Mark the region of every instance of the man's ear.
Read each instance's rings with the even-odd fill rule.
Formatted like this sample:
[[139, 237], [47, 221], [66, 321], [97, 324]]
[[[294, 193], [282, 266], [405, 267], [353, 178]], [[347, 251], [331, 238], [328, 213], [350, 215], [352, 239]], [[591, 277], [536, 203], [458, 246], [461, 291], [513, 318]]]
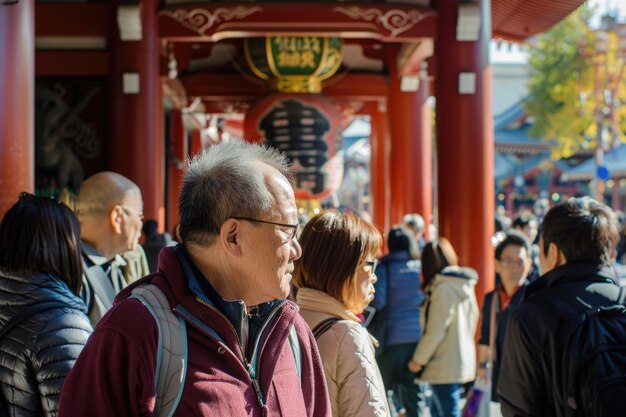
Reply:
[[222, 247], [227, 254], [233, 257], [240, 257], [242, 252], [240, 244], [241, 224], [234, 219], [229, 219], [222, 224], [218, 238]]
[[116, 234], [120, 235], [122, 232], [123, 215], [124, 215], [122, 208], [118, 205], [116, 205], [109, 211], [109, 222], [112, 228]]

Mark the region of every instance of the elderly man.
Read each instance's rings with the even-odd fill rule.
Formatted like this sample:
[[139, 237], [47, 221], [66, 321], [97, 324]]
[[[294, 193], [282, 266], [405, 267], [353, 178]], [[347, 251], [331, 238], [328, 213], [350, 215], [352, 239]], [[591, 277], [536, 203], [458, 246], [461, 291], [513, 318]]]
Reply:
[[284, 157], [277, 151], [241, 142], [230, 142], [210, 148], [190, 162], [179, 197], [181, 245], [162, 249], [159, 258], [159, 271], [131, 285], [118, 296], [116, 304], [100, 322], [65, 383], [61, 399], [60, 416], [157, 416], [164, 408], [155, 405], [162, 393], [155, 383], [160, 354], [158, 322], [142, 302], [128, 296], [149, 283], [155, 285], [167, 297], [168, 309], [174, 311], [186, 330], [186, 362], [175, 410], [177, 416], [331, 416], [323, 369], [312, 335], [294, 303], [284, 299], [289, 292], [294, 260], [300, 257], [301, 249], [296, 239], [298, 226], [296, 205]]
[[112, 172], [100, 172], [85, 180], [81, 186], [75, 209], [81, 225], [82, 250], [84, 263], [83, 298], [88, 307], [90, 320], [95, 325], [112, 305], [115, 296], [126, 284], [121, 269], [126, 263], [120, 254], [136, 249], [141, 233], [143, 214], [143, 203], [140, 190], [136, 184], [122, 175]]

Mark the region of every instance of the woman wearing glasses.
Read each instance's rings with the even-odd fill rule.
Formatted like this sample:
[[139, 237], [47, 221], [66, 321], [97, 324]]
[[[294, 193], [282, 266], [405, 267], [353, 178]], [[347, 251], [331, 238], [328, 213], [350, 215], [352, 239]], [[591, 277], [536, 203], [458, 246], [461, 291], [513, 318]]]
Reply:
[[381, 236], [373, 225], [351, 214], [328, 211], [313, 217], [303, 230], [299, 240], [303, 250], [301, 258], [295, 261], [294, 283], [298, 289], [297, 299], [302, 315], [312, 329], [317, 341], [325, 372], [334, 417], [381, 417], [389, 415], [384, 385], [375, 359], [373, 340], [361, 323], [359, 316], [374, 297], [374, 291], [376, 258], [381, 246]]
[[463, 384], [473, 380], [476, 373], [476, 350], [474, 340], [479, 314], [474, 290], [478, 277], [473, 269], [459, 266], [457, 256], [450, 242], [443, 237], [428, 243], [424, 248], [422, 255], [422, 267], [423, 285], [426, 295], [426, 299], [423, 310], [422, 336], [408, 365], [410, 370], [421, 375], [421, 380], [430, 384], [432, 392], [430, 411], [432, 417], [461, 417], [459, 405], [460, 393]]
[[82, 283], [79, 224], [73, 212], [64, 204], [52, 199], [22, 193], [17, 203], [5, 214], [0, 225], [0, 328], [3, 334], [0, 338], [0, 371], [1, 391], [8, 416], [56, 416], [61, 389], [64, 381], [92, 331], [91, 325], [86, 315], [86, 306], [78, 296]]

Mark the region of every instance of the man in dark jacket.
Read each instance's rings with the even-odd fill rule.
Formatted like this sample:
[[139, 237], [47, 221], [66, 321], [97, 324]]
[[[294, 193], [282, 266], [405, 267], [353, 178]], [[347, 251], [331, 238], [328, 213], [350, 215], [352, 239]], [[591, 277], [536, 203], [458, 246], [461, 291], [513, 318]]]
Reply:
[[535, 416], [539, 417], [566, 416], [567, 405], [561, 395], [563, 366], [562, 359], [565, 347], [565, 332], [572, 320], [588, 310], [615, 304], [619, 295], [619, 289], [607, 268], [614, 260], [618, 231], [616, 219], [610, 208], [588, 197], [572, 199], [553, 208], [544, 217], [541, 229], [539, 258], [540, 268], [543, 274], [538, 280], [527, 286], [524, 300], [512, 313], [509, 319], [504, 345], [505, 354], [501, 363], [498, 390], [504, 417]]
[[[128, 297], [133, 289], [148, 282], [154, 284], [165, 294], [174, 313], [186, 323], [187, 356], [186, 375], [174, 415], [194, 417], [223, 416], [287, 416], [330, 417], [331, 413], [322, 365], [311, 333], [294, 303], [286, 300], [294, 267], [293, 261], [302, 255], [296, 236], [298, 226], [296, 204], [284, 156], [277, 151], [243, 142], [229, 142], [210, 148], [191, 162], [185, 175], [179, 199], [181, 245], [163, 249], [159, 256], [159, 271], [129, 286], [117, 297], [115, 305], [101, 320], [64, 385], [59, 416], [124, 416], [131, 417], [159, 415], [155, 410], [159, 331], [154, 318], [139, 300]], [[291, 340], [294, 332], [298, 349], [296, 355]]]

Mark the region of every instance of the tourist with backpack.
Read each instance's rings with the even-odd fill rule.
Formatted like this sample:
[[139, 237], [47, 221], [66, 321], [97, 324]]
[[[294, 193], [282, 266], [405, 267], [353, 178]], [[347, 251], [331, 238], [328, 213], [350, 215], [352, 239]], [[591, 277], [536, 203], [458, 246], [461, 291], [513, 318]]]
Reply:
[[79, 296], [82, 283], [82, 275], [79, 222], [69, 207], [55, 199], [22, 193], [17, 201], [6, 213], [0, 224], [0, 364], [1, 393], [0, 398], [0, 416], [56, 416], [59, 404], [59, 398], [64, 381], [92, 331], [92, 327], [86, 313], [88, 309]]
[[295, 262], [294, 283], [298, 289], [297, 300], [303, 317], [312, 329], [318, 344], [330, 395], [333, 417], [389, 417], [389, 412], [384, 385], [376, 363], [372, 338], [361, 324], [359, 316], [374, 297], [376, 258], [381, 246], [381, 236], [374, 226], [353, 214], [328, 211], [314, 216], [304, 228], [300, 239], [302, 247], [302, 257]]
[[541, 225], [539, 260], [542, 277], [528, 285], [522, 303], [509, 315], [499, 376], [498, 391], [504, 417], [532, 416], [551, 417], [615, 417], [624, 415], [623, 403], [626, 396], [626, 309], [622, 306], [624, 294], [616, 284], [610, 268], [614, 261], [618, 234], [617, 218], [609, 207], [588, 197], [571, 199], [552, 208], [545, 216]]
[[412, 356], [421, 336], [420, 310], [425, 298], [421, 285], [421, 269], [420, 254], [413, 236], [405, 227], [397, 226], [389, 231], [387, 240], [389, 253], [382, 258], [377, 269], [376, 296], [371, 306], [376, 310], [368, 328], [373, 325], [374, 335], [380, 343], [377, 353], [377, 360], [387, 391], [392, 390], [398, 405], [404, 408], [406, 417], [424, 416], [425, 398], [419, 384], [415, 383], [415, 376], [406, 366]]
[[296, 204], [285, 157], [275, 149], [238, 141], [232, 141], [210, 147], [190, 161], [180, 190], [179, 203], [181, 244], [160, 250], [158, 271], [126, 287], [116, 298], [114, 305], [99, 322], [64, 386], [59, 413], [60, 417], [157, 416], [201, 417], [222, 416], [275, 417], [279, 416], [330, 417], [331, 413], [323, 370], [313, 336], [294, 303], [285, 299], [289, 292], [295, 260], [302, 254], [296, 237], [298, 229]]

